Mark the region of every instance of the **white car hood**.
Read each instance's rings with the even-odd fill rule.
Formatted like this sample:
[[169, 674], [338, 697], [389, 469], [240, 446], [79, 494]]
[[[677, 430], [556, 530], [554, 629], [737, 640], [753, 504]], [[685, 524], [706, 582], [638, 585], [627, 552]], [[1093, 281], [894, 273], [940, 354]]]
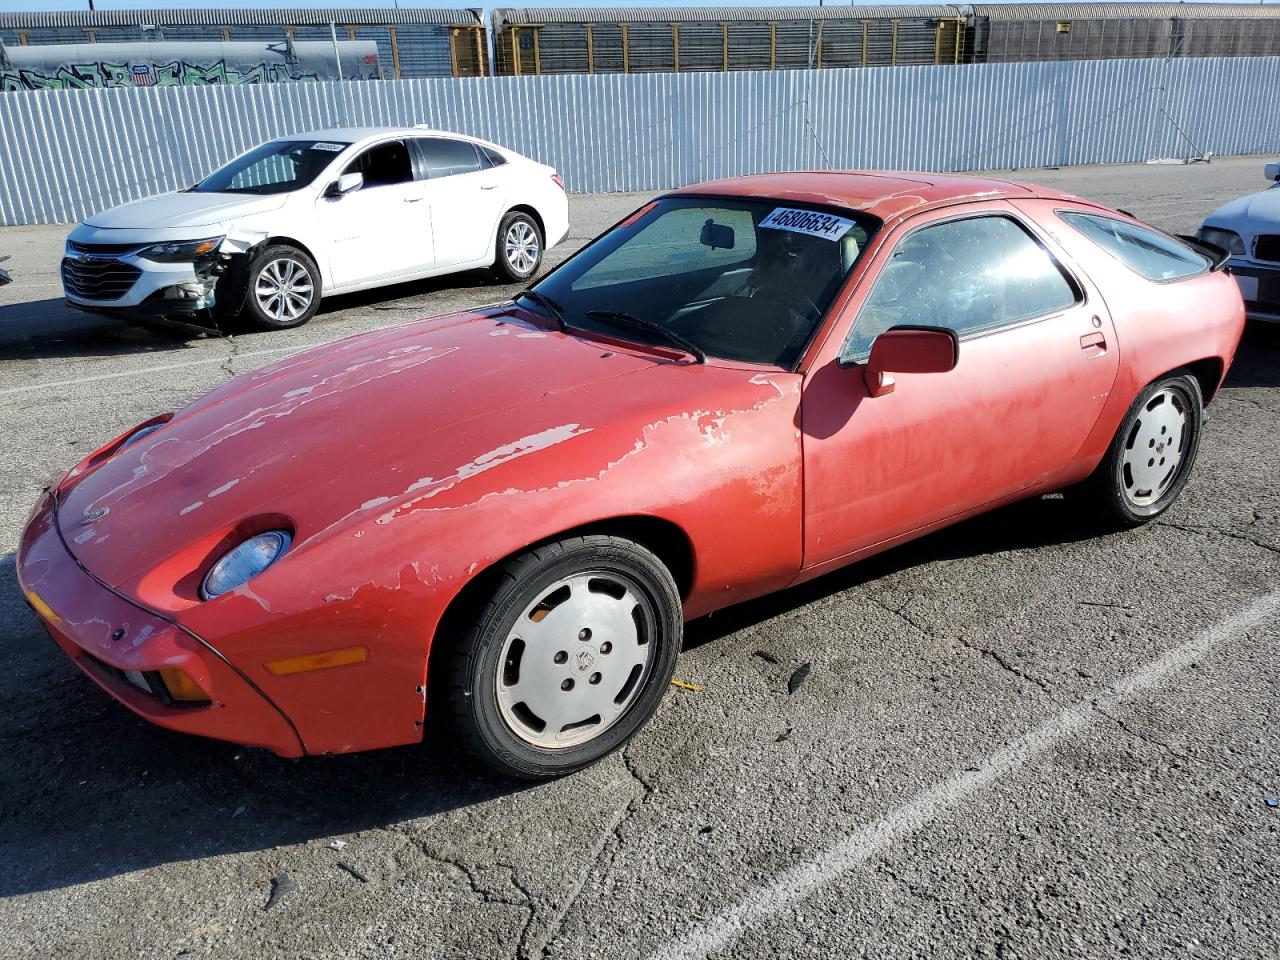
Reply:
[[1235, 199], [1220, 207], [1208, 216], [1205, 221], [1206, 225], [1253, 233], [1261, 226], [1280, 224], [1280, 188], [1273, 188]]
[[167, 229], [208, 226], [276, 210], [286, 202], [288, 194], [256, 195], [184, 192], [159, 195], [115, 207], [89, 217], [84, 221], [89, 226], [108, 229]]

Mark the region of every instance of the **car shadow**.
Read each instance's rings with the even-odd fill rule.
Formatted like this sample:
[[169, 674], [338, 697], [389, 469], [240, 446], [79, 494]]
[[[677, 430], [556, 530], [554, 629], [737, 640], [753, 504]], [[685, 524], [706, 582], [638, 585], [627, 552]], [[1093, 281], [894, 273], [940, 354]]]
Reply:
[[1223, 388], [1247, 388], [1280, 386], [1280, 324], [1251, 321], [1248, 325]]
[[[226, 336], [251, 338], [274, 331], [260, 331], [242, 318], [218, 321], [211, 316], [184, 321], [160, 319], [137, 321], [103, 316], [74, 310], [59, 297], [0, 305], [0, 359], [102, 358], [134, 354], [182, 352], [201, 340]], [[428, 298], [441, 293], [489, 288], [493, 291], [490, 301], [502, 300], [519, 286], [508, 288], [498, 285], [489, 271], [476, 270], [325, 298], [313, 323], [324, 323], [326, 316], [352, 310], [374, 311], [386, 316], [377, 326], [416, 319], [455, 308], [456, 304], [435, 308]], [[299, 350], [311, 343], [299, 340]], [[288, 337], [289, 330], [278, 335]]]
[[[0, 817], [8, 855], [0, 879], [0, 897], [58, 888], [133, 871], [152, 865], [297, 843], [424, 818], [521, 790], [525, 785], [484, 773], [449, 743], [428, 737], [425, 745], [345, 756], [286, 761], [265, 752], [174, 733], [149, 725], [112, 701], [71, 665], [44, 633], [20, 595], [10, 556], [0, 561], [0, 656], [10, 668], [0, 673], [0, 738], [6, 745], [6, 764], [0, 767]], [[1014, 505], [785, 592], [706, 617], [689, 625], [686, 646], [700, 646], [819, 598], [919, 564], [994, 551], [1026, 549], [1095, 535], [1061, 499], [1044, 498]]]

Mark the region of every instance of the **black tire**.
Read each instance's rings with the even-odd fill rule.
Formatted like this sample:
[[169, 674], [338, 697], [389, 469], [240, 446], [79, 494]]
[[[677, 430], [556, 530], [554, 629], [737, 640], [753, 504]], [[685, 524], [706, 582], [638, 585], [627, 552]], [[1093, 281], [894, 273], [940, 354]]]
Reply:
[[545, 239], [537, 222], [530, 215], [517, 211], [511, 211], [502, 218], [497, 232], [494, 271], [500, 281], [507, 283], [522, 283], [534, 277], [542, 263]]
[[[502, 565], [491, 580], [490, 591], [465, 622], [456, 623], [457, 636], [444, 658], [432, 657], [437, 670], [447, 671], [447, 687], [437, 693], [446, 701], [443, 713], [472, 754], [496, 772], [519, 779], [540, 780], [564, 775], [592, 764], [623, 745], [654, 713], [671, 680], [682, 639], [683, 621], [680, 593], [669, 570], [652, 552], [628, 539], [590, 534], [537, 547]], [[536, 715], [524, 727], [500, 701], [499, 689], [511, 690], [512, 670], [542, 671], [550, 680], [538, 689], [557, 704], [561, 696], [611, 697], [619, 676], [635, 674], [637, 667], [627, 665], [621, 639], [617, 650], [576, 623], [590, 618], [571, 603], [538, 643], [514, 639], [518, 622], [535, 623], [535, 613], [568, 587], [558, 585], [570, 579], [588, 578], [587, 602], [606, 599], [594, 584], [616, 578], [643, 595], [647, 613], [631, 620], [646, 622], [647, 640], [634, 648], [649, 658], [636, 677], [625, 681], [616, 701], [619, 712], [594, 734], [585, 724], [573, 723], [539, 735], [550, 738], [566, 729], [591, 738], [573, 745], [548, 747], [530, 741]], [[618, 653], [617, 670], [602, 681], [596, 667], [607, 670], [606, 657]], [[564, 652], [589, 650], [592, 663], [581, 666]], [[574, 676], [581, 685], [574, 694]], [[550, 621], [554, 608], [542, 616]], [[583, 581], [574, 579], [574, 591]]]
[[[1155, 519], [1171, 506], [1187, 482], [1198, 452], [1204, 419], [1202, 392], [1198, 380], [1189, 373], [1178, 371], [1147, 386], [1130, 407], [1102, 461], [1093, 473], [1077, 490], [1082, 499], [1109, 521], [1124, 527], [1138, 526]], [[1173, 404], [1169, 409], [1179, 412], [1183, 420], [1178, 436], [1169, 442], [1159, 420], [1163, 404]], [[1174, 451], [1181, 457], [1175, 465], [1156, 482], [1144, 481], [1146, 472], [1135, 474], [1132, 467], [1136, 458], [1139, 471], [1143, 470], [1143, 460], [1147, 460], [1147, 470], [1159, 473]], [[1150, 453], [1149, 457], [1136, 456], [1143, 452]]]
[[[322, 294], [320, 273], [313, 259], [303, 251], [288, 244], [273, 244], [264, 247], [254, 254], [247, 268], [244, 307], [241, 315], [261, 329], [274, 330], [295, 328], [304, 325], [314, 316], [320, 304]], [[299, 312], [295, 312], [301, 305], [299, 298], [283, 295], [272, 300], [263, 292], [283, 288], [275, 280], [283, 278], [289, 276], [290, 289], [300, 295], [305, 292], [309, 298]], [[297, 279], [303, 271], [306, 275], [305, 282]], [[294, 273], [288, 273], [290, 264]]]

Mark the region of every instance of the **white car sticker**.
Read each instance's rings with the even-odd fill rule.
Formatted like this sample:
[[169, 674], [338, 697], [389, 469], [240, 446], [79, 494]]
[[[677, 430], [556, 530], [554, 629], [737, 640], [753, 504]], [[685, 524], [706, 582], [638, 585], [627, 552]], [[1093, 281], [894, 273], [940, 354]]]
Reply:
[[345, 149], [345, 145], [337, 143], [325, 142], [317, 142], [312, 144], [311, 149], [332, 152], [340, 152]]
[[836, 216], [809, 210], [790, 208], [775, 208], [759, 225], [760, 227], [800, 233], [835, 241], [840, 239], [854, 225], [854, 221]]

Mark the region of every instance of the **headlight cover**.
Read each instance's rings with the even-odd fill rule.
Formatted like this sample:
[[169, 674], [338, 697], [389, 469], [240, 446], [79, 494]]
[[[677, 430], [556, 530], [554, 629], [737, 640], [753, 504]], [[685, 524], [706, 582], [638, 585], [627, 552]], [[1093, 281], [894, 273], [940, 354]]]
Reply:
[[248, 539], [228, 552], [213, 565], [202, 582], [200, 593], [203, 599], [208, 600], [234, 589], [268, 568], [288, 549], [292, 539], [291, 534], [281, 529], [262, 533]]
[[162, 421], [143, 426], [130, 435], [119, 447], [117, 452], [125, 449], [135, 444], [147, 436], [163, 427], [169, 420], [166, 419]]
[[138, 255], [146, 259], [158, 262], [176, 262], [191, 261], [215, 253], [223, 240], [223, 235], [199, 240], [163, 242], [142, 249]]
[[1242, 256], [1246, 254], [1243, 241], [1239, 234], [1230, 230], [1206, 226], [1201, 228], [1199, 232], [1200, 239], [1223, 248], [1234, 256]]

